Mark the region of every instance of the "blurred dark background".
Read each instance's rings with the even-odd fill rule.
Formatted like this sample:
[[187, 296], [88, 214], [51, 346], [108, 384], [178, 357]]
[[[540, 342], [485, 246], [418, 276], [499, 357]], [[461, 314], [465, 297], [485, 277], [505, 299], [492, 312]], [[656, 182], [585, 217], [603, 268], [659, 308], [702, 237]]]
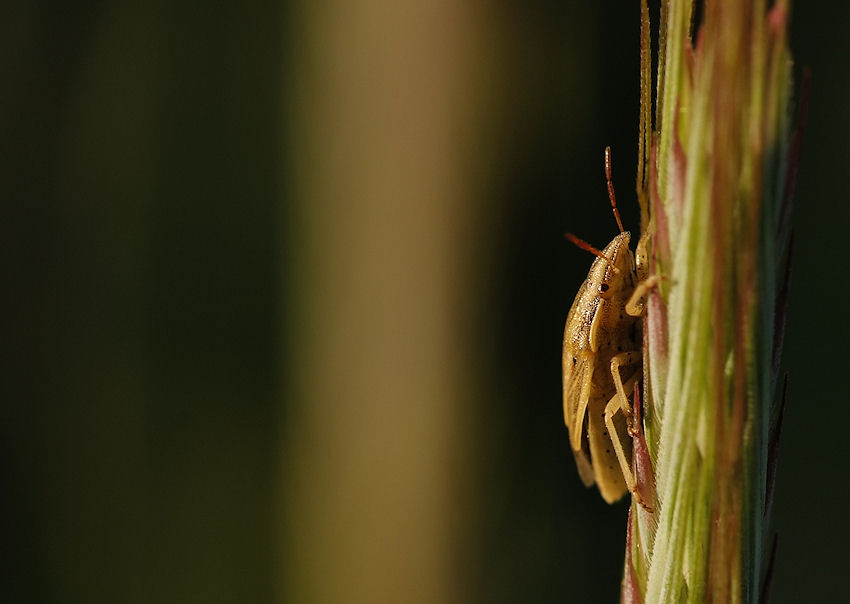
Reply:
[[[0, 245], [3, 271], [0, 484], [5, 511], [0, 522], [0, 600], [11, 602], [126, 602], [439, 601], [494, 602], [617, 601], [622, 566], [627, 503], [609, 506], [578, 480], [561, 417], [560, 350], [564, 317], [591, 260], [561, 237], [568, 229], [601, 247], [615, 233], [603, 185], [602, 148], [613, 146], [615, 183], [625, 225], [639, 228], [634, 191], [638, 98], [638, 3], [558, 2], [311, 3], [223, 2], [200, 5], [154, 1], [27, 2], [4, 7], [0, 21]], [[781, 451], [774, 521], [780, 536], [774, 602], [839, 601], [844, 589], [848, 441], [840, 431], [850, 418], [838, 371], [848, 361], [843, 246], [850, 214], [844, 182], [850, 101], [845, 4], [795, 5], [790, 38], [797, 76], [806, 64], [814, 77], [797, 199], [793, 294], [785, 357], [792, 387]]]

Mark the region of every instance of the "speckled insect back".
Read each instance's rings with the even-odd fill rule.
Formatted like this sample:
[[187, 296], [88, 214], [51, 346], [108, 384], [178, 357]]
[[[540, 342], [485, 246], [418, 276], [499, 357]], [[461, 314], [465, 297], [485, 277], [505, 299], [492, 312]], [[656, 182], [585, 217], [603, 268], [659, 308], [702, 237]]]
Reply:
[[627, 490], [636, 492], [636, 483], [632, 467], [632, 436], [639, 427], [632, 426], [632, 410], [627, 393], [631, 393], [641, 376], [641, 339], [639, 313], [632, 299], [645, 291], [643, 284], [639, 284], [643, 267], [636, 266], [635, 257], [629, 248], [630, 233], [622, 229], [611, 180], [610, 149], [606, 148], [605, 164], [610, 200], [621, 232], [601, 252], [573, 236], [567, 235], [573, 242], [597, 255], [584, 282], [581, 286], [567, 317], [563, 345], [563, 399], [565, 420], [580, 476], [586, 487], [596, 483], [603, 498], [610, 503], [619, 500]]

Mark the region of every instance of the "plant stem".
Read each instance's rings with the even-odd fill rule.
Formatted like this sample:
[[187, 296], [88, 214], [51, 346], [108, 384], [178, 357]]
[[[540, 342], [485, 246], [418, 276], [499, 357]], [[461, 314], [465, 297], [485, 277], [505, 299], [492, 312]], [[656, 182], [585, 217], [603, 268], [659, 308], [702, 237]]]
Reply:
[[662, 277], [659, 287], [650, 294], [644, 321], [644, 433], [655, 473], [657, 499], [651, 513], [632, 503], [623, 593], [626, 602], [760, 602], [765, 575], [765, 552], [771, 550], [768, 524], [780, 411], [778, 373], [787, 298], [790, 255], [790, 209], [800, 136], [792, 136], [789, 116], [791, 67], [787, 41], [788, 2], [780, 0], [767, 10], [763, 1], [720, 0], [708, 4], [694, 39], [691, 32], [695, 3], [687, 0], [666, 0], [662, 3], [654, 128], [650, 122], [652, 85], [648, 10], [645, 0], [641, 4], [641, 95], [638, 190], [643, 219], [642, 245], [653, 273]]

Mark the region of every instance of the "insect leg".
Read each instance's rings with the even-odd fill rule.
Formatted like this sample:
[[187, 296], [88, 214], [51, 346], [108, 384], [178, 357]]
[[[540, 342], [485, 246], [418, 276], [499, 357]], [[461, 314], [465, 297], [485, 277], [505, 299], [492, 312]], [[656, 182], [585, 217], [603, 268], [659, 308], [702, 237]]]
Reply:
[[637, 284], [631, 296], [625, 306], [626, 313], [631, 316], [641, 316], [644, 306], [642, 299], [647, 293], [656, 287], [661, 278], [659, 275], [652, 275], [643, 281]]
[[[607, 404], [605, 409], [604, 418], [613, 447], [620, 466], [623, 477], [627, 488], [630, 492], [635, 493], [637, 489], [637, 482], [631, 466], [631, 461], [626, 458], [623, 444], [613, 422], [613, 417], [617, 411], [629, 406], [627, 400], [624, 407], [619, 390], [625, 388], [620, 380], [618, 393], [613, 396]], [[626, 382], [625, 387], [633, 389], [642, 372], [639, 371]], [[631, 409], [629, 409], [627, 416], [631, 416]]]
[[[620, 372], [620, 367], [632, 365], [640, 361], [643, 355], [638, 351], [631, 351], [619, 353], [613, 356], [610, 363], [610, 369], [615, 387], [617, 391], [617, 395], [611, 399], [611, 402], [619, 401], [619, 407], [627, 418], [629, 434], [633, 436], [634, 430], [632, 415], [632, 410]], [[631, 380], [627, 384], [634, 384]]]

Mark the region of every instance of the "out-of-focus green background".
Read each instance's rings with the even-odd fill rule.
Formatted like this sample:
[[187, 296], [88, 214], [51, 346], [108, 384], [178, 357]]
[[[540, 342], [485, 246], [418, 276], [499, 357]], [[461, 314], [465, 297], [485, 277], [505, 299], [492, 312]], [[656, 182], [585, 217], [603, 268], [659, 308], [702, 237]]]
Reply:
[[[34, 0], [4, 7], [0, 21], [0, 246], [2, 250], [0, 474], [4, 512], [0, 521], [0, 600], [11, 602], [616, 602], [623, 555], [626, 503], [609, 506], [578, 480], [560, 413], [560, 353], [563, 319], [591, 260], [561, 238], [568, 229], [601, 246], [614, 232], [602, 178], [602, 148], [614, 147], [615, 181], [626, 228], [638, 228], [634, 186], [638, 96], [638, 2], [236, 2], [200, 3], [83, 1], [69, 4]], [[841, 375], [848, 358], [846, 235], [850, 214], [845, 178], [850, 136], [849, 9], [838, 2], [794, 6], [791, 42], [796, 61], [813, 71], [812, 98], [797, 200], [794, 288], [786, 351], [792, 393], [783, 438], [774, 516], [780, 536], [774, 602], [837, 601], [845, 595], [848, 398]]]

